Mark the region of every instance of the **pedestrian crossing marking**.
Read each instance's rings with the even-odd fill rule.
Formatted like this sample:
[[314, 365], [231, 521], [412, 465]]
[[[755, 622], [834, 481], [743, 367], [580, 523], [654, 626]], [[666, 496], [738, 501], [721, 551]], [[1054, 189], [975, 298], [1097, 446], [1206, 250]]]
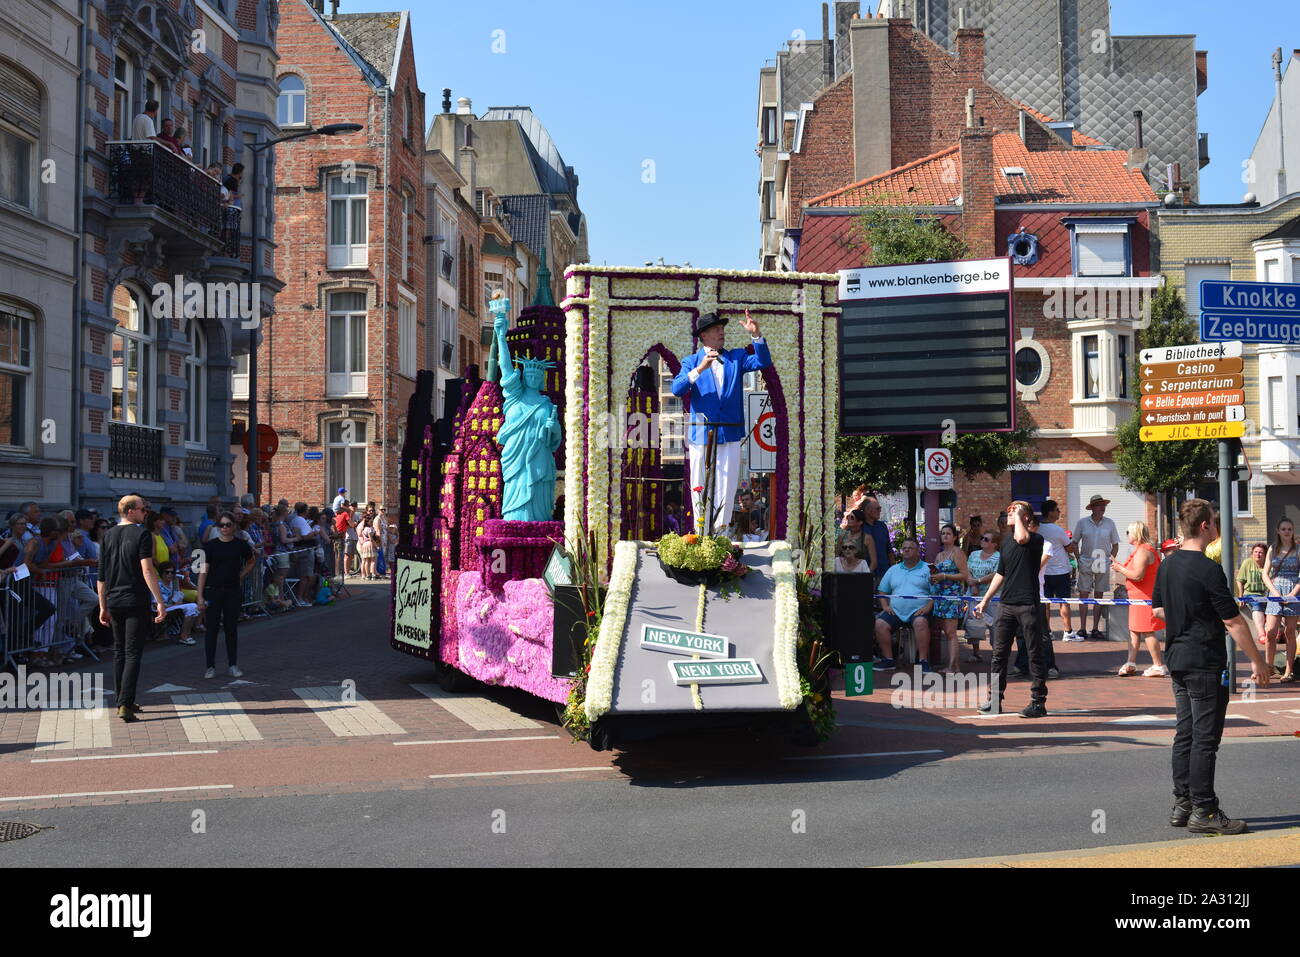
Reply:
[[172, 695], [171, 699], [189, 742], [194, 743], [259, 741], [263, 738], [244, 711], [242, 704], [226, 691], [191, 695]]
[[319, 687], [295, 688], [293, 692], [300, 697], [336, 736], [343, 737], [374, 735], [405, 734], [405, 730], [396, 724], [371, 702], [355, 691], [349, 691], [349, 701], [343, 701], [344, 688], [340, 685]]
[[108, 717], [115, 712], [107, 707], [95, 709], [46, 709], [41, 712], [37, 735], [36, 751], [112, 748], [111, 723]]
[[412, 683], [411, 687], [432, 700], [452, 715], [478, 731], [514, 730], [540, 728], [540, 723], [519, 715], [500, 704], [483, 697], [460, 695], [447, 692], [435, 684]]

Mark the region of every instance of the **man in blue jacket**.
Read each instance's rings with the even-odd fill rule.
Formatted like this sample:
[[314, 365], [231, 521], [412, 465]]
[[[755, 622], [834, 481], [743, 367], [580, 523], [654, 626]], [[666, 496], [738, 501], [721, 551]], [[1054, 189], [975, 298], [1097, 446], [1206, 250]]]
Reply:
[[[701, 349], [684, 359], [672, 387], [673, 394], [680, 398], [690, 395], [691, 422], [687, 437], [692, 495], [697, 530], [702, 519], [702, 492], [705, 482], [708, 431], [703, 421], [744, 423], [743, 374], [767, 368], [772, 364], [767, 345], [760, 335], [758, 325], [747, 312], [741, 326], [752, 336], [753, 354], [743, 349], [725, 350], [724, 343], [726, 319], [711, 312], [696, 319], [694, 334], [701, 343]], [[741, 443], [747, 431], [742, 424], [717, 428], [714, 490], [712, 508], [716, 511], [715, 530], [724, 532], [730, 524], [733, 504], [739, 478]]]

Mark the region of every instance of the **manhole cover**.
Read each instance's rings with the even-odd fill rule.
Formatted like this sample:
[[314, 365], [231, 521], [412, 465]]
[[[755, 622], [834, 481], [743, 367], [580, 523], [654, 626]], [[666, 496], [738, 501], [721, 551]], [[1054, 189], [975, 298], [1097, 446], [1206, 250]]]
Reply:
[[23, 839], [39, 832], [43, 828], [33, 824], [13, 822], [0, 822], [0, 843]]

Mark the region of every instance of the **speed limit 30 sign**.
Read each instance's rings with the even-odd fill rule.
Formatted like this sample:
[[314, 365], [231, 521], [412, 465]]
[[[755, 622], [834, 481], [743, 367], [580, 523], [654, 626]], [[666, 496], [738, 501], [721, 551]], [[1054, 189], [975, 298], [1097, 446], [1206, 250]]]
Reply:
[[776, 415], [771, 406], [768, 393], [752, 392], [747, 395], [748, 455], [749, 471], [759, 473], [774, 472], [776, 467], [777, 440]]
[[953, 486], [951, 450], [945, 448], [924, 449], [923, 470], [924, 481], [926, 490], [951, 490]]

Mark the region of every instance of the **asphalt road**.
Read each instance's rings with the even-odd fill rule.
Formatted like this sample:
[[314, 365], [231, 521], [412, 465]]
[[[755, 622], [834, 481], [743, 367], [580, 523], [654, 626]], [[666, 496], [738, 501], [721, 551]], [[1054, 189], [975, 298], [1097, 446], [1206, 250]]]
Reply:
[[[988, 757], [979, 760], [895, 763], [897, 759], [775, 762], [754, 754], [753, 771], [731, 770], [721, 777], [702, 753], [687, 767], [669, 770], [653, 753], [620, 757], [618, 777], [601, 781], [472, 783], [396, 791], [166, 802], [3, 812], [3, 819], [28, 821], [51, 828], [27, 839], [0, 845], [0, 867], [95, 866], [326, 866], [600, 865], [615, 866], [858, 866], [1085, 848], [1163, 840], [1202, 840], [1168, 828], [1168, 748], [1153, 746], [1088, 754]], [[1224, 742], [1218, 773], [1225, 810], [1250, 820], [1255, 831], [1300, 826], [1294, 739], [1255, 739]], [[574, 765], [590, 763], [590, 751], [574, 748]], [[204, 833], [194, 833], [195, 811], [204, 811]]]

